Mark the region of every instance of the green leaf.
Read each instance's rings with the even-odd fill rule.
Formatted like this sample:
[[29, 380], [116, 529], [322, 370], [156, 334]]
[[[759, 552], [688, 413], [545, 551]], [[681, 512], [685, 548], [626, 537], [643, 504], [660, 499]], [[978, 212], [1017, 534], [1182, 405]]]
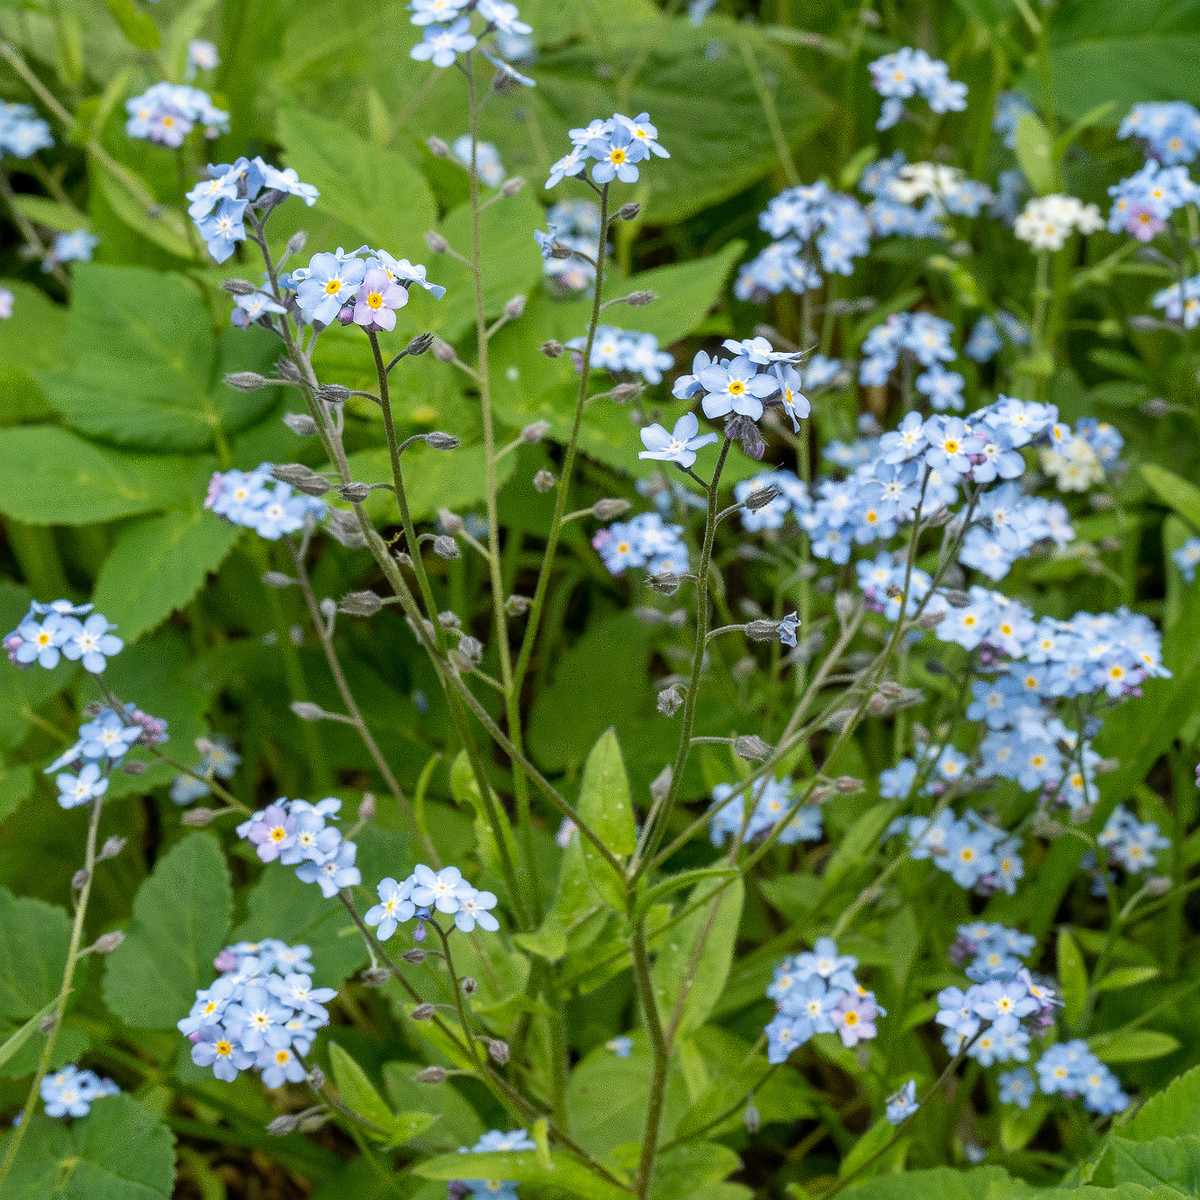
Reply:
[[1096, 1035], [1089, 1040], [1089, 1046], [1102, 1062], [1111, 1063], [1138, 1062], [1165, 1056], [1180, 1048], [1181, 1043], [1173, 1036], [1159, 1031], [1136, 1029], [1131, 1031]]
[[10, 766], [0, 764], [0, 822], [12, 814], [21, 802], [27, 799], [33, 790], [33, 768], [28, 764], [21, 764]]
[[1194, 1135], [1174, 1138], [1160, 1137], [1147, 1141], [1131, 1141], [1114, 1133], [1108, 1140], [1108, 1148], [1111, 1154], [1115, 1183], [1137, 1183], [1151, 1189], [1161, 1185], [1174, 1188], [1189, 1197], [1200, 1195], [1200, 1138]]
[[147, 208], [146, 197], [150, 190], [136, 174], [113, 159], [92, 155], [89, 160], [92, 169], [90, 174], [104, 200], [123, 223], [167, 252], [185, 260], [196, 260], [198, 248], [188, 235], [188, 219], [172, 205], [157, 205], [152, 209]]
[[24, 1045], [38, 1028], [39, 1022], [53, 1011], [59, 1001], [57, 997], [48, 1002], [40, 1011], [36, 1013], [10, 1035], [5, 1040], [0, 1046], [0, 1067], [4, 1066]]
[[71, 206], [34, 195], [22, 194], [15, 197], [16, 208], [35, 224], [60, 232], [70, 232], [77, 229], [90, 229], [90, 224], [86, 216]]
[[[164, 1124], [131, 1096], [119, 1095], [98, 1098], [87, 1118], [67, 1123], [38, 1114], [34, 1115], [4, 1188], [4, 1200], [126, 1200], [169, 1200], [174, 1182], [174, 1138]], [[0, 1140], [0, 1155], [5, 1144]]]
[[[557, 1188], [582, 1200], [629, 1200], [631, 1193], [606, 1181], [580, 1162], [560, 1153], [552, 1153], [549, 1169], [542, 1164], [537, 1151], [491, 1152], [474, 1154], [469, 1157], [472, 1178], [499, 1179]], [[465, 1166], [464, 1157], [456, 1153], [440, 1156], [414, 1166], [413, 1171], [423, 1178], [445, 1180], [462, 1178]]]
[[262, 331], [254, 330], [249, 342], [240, 340], [247, 331], [230, 330], [214, 338], [210, 316], [197, 287], [181, 275], [93, 263], [75, 271], [67, 328], [67, 367], [36, 375], [51, 405], [79, 432], [142, 449], [190, 451], [207, 449], [219, 434], [233, 434], [261, 416], [276, 401], [273, 388], [242, 392], [223, 383], [222, 345], [236, 337], [240, 361], [262, 355]]
[[1057, 972], [1063, 995], [1063, 1012], [1066, 1025], [1071, 1028], [1077, 1025], [1086, 1004], [1088, 981], [1083, 957], [1078, 945], [1067, 928], [1060, 928], [1057, 939]]
[[1096, 991], [1109, 991], [1139, 985], [1157, 977], [1160, 973], [1159, 968], [1151, 966], [1131, 966], [1118, 968], [1108, 973], [1096, 986]]
[[462, 1145], [474, 1144], [486, 1129], [474, 1109], [450, 1081], [435, 1086], [415, 1081], [413, 1077], [426, 1065], [416, 1062], [393, 1061], [383, 1064], [382, 1074], [388, 1098], [395, 1109], [406, 1115], [413, 1111], [420, 1111], [438, 1118], [429, 1128], [424, 1140], [437, 1149], [453, 1150]]
[[1143, 1141], [1160, 1136], [1174, 1136], [1193, 1133], [1200, 1125], [1200, 1066], [1196, 1066], [1176, 1078], [1162, 1091], [1148, 1098], [1138, 1112], [1120, 1128], [1121, 1137]]
[[399, 1143], [427, 1128], [438, 1119], [434, 1114], [405, 1113], [400, 1121], [391, 1111], [359, 1064], [338, 1043], [330, 1041], [328, 1049], [333, 1078], [343, 1102], [354, 1112], [375, 1128], [366, 1130], [371, 1136], [382, 1141]]
[[723, 885], [718, 882], [699, 885], [688, 898], [688, 906], [721, 893], [713, 914], [713, 903], [704, 903], [668, 931], [657, 953], [652, 972], [654, 992], [664, 1023], [672, 1020], [685, 984], [690, 982], [678, 1022], [678, 1036], [685, 1037], [703, 1025], [716, 1006], [729, 975], [742, 909], [744, 886], [740, 878]]
[[734, 868], [706, 867], [686, 870], [667, 877], [648, 889], [638, 897], [634, 915], [635, 920], [652, 905], [666, 900], [677, 891], [711, 879], [719, 880], [731, 878], [738, 873]]
[[41, 289], [10, 279], [4, 284], [14, 295], [12, 316], [0, 323], [0, 423], [7, 425], [50, 418], [50, 412], [40, 388], [34, 380], [35, 370], [60, 364], [66, 324], [66, 309], [55, 303]]
[[[629, 783], [615, 731], [611, 728], [602, 734], [590, 752], [585, 765], [578, 804], [579, 821], [594, 831], [601, 841], [615, 856], [630, 855], [636, 847], [636, 831]], [[581, 834], [580, 841], [583, 857], [593, 885], [600, 896], [613, 909], [623, 912], [626, 906], [625, 882], [622, 874], [606, 861], [592, 841]]]
[[174, 611], [188, 604], [204, 584], [208, 574], [217, 570], [243, 531], [239, 528], [215, 517], [203, 507], [143, 518], [124, 527], [118, 535], [97, 578], [92, 598], [98, 609], [118, 625], [122, 638], [129, 643], [155, 627]]
[[192, 832], [159, 860], [134, 899], [132, 924], [123, 943], [107, 956], [103, 985], [104, 999], [110, 1010], [127, 1024], [138, 1029], [174, 1029], [177, 1021], [191, 1009], [197, 989], [209, 986], [216, 974], [211, 962], [224, 945], [233, 906], [229, 871], [219, 842], [211, 833]]
[[1200, 488], [1170, 471], [1154, 463], [1145, 463], [1140, 467], [1145, 480], [1162, 501], [1190, 523], [1196, 531], [1200, 531]]
[[879, 840], [899, 805], [898, 801], [886, 801], [873, 806], [854, 822], [830, 858], [822, 877], [824, 888], [827, 894], [854, 868], [867, 861], [874, 853]]
[[138, 10], [132, 0], [106, 0], [107, 8], [130, 43], [141, 50], [156, 51], [160, 48], [161, 40], [157, 25], [149, 14]]
[[[378, 148], [354, 134], [347, 125], [292, 108], [282, 108], [278, 120], [278, 135], [284, 146], [287, 164], [297, 170], [301, 179], [316, 186], [321, 193], [316, 210], [349, 224], [359, 239], [399, 257], [421, 259], [428, 255], [423, 235], [435, 227], [437, 214], [434, 198], [421, 172], [399, 153]], [[437, 271], [430, 274], [440, 282]]]
[[32, 897], [15, 898], [6, 888], [0, 887], [0, 1018], [15, 1018], [23, 1021], [57, 998], [61, 991], [71, 932], [71, 921], [63, 908]]
[[659, 1154], [653, 1168], [650, 1192], [651, 1200], [687, 1200], [707, 1185], [719, 1182], [740, 1168], [741, 1162], [737, 1154], [726, 1146], [711, 1142], [691, 1142]]
[[1052, 141], [1048, 130], [1043, 122], [1032, 113], [1023, 113], [1017, 122], [1015, 152], [1019, 164], [1036, 195], [1046, 195], [1054, 190], [1054, 159]]
[[67, 430], [46, 424], [8, 429], [0, 440], [0, 514], [35, 525], [63, 524], [72, 525], [91, 524], [187, 504], [201, 493], [214, 464], [211, 459], [137, 455], [99, 447]]

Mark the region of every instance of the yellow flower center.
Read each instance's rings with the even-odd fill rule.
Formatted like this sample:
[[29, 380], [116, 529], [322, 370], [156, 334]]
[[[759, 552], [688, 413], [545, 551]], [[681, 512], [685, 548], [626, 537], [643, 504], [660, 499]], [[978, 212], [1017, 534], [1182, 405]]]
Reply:
[[626, 159], [626, 153], [623, 149], [615, 148], [611, 151], [610, 158], [613, 163], [619, 165], [623, 163]]
[[730, 383], [728, 389], [729, 393], [735, 396], [743, 394], [746, 389], [745, 383], [741, 381], [735, 380]]
[[232, 1046], [228, 1041], [222, 1040], [215, 1045], [216, 1053], [221, 1056], [227, 1056], [232, 1053]]
[[342, 285], [341, 280], [336, 278], [328, 281], [325, 286], [325, 290], [328, 295], [337, 295], [341, 289]]
[[369, 307], [373, 309], [378, 309], [382, 307], [384, 302], [381, 294], [377, 292], [371, 292], [366, 298], [366, 302]]
[[849, 1026], [857, 1025], [858, 1015], [855, 1011], [851, 1010], [845, 1013], [844, 1020], [845, 1024]]
[[954, 453], [958, 451], [958, 445], [957, 441], [950, 439], [945, 442], [944, 448], [947, 453]]

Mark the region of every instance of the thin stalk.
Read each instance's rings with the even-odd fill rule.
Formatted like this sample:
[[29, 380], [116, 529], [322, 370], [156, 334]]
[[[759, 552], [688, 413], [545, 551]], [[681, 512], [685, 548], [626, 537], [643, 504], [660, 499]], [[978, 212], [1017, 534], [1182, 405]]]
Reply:
[[658, 1009], [649, 967], [644, 925], [644, 920], [634, 927], [631, 940], [635, 982], [644, 1013], [653, 1052], [653, 1068], [635, 1187], [639, 1200], [644, 1200], [648, 1193], [657, 1146], [669, 1066], [669, 1050]]

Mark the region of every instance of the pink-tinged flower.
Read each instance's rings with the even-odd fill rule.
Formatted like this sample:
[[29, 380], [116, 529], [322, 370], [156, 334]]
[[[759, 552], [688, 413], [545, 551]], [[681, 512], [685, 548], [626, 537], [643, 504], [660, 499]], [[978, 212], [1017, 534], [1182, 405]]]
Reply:
[[1130, 206], [1125, 225], [1126, 231], [1138, 240], [1144, 243], [1148, 243], [1160, 232], [1165, 228], [1165, 221], [1148, 206], [1137, 204]]
[[213, 476], [209, 483], [204, 504], [205, 509], [211, 509], [218, 498], [222, 493], [224, 489], [224, 479], [220, 472], [216, 472]]
[[353, 321], [368, 330], [393, 330], [396, 323], [395, 310], [404, 306], [408, 299], [407, 290], [392, 280], [383, 268], [370, 268], [366, 273], [355, 298]]
[[830, 1016], [845, 1047], [852, 1047], [861, 1041], [872, 1039], [877, 1035], [875, 1019], [881, 1014], [872, 994], [862, 996], [852, 993], [846, 993], [838, 1003]]

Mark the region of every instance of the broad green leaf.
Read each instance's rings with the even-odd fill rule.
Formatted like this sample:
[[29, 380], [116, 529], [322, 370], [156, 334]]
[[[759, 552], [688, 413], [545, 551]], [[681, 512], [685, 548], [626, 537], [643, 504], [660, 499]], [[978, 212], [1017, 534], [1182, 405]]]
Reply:
[[1109, 991], [1139, 985], [1157, 977], [1160, 973], [1159, 968], [1150, 966], [1131, 966], [1118, 968], [1109, 972], [1096, 986], [1097, 991]]
[[238, 338], [241, 362], [261, 357], [265, 330], [225, 330], [219, 340], [213, 336], [211, 318], [197, 287], [180, 275], [92, 263], [75, 272], [68, 318], [65, 368], [39, 372], [37, 377], [51, 405], [79, 432], [142, 449], [186, 451], [206, 449], [219, 435], [235, 433], [259, 417], [276, 401], [273, 388], [244, 393], [225, 384], [220, 342]]
[[0, 323], [0, 423], [7, 425], [50, 417], [51, 412], [33, 376], [38, 369], [55, 366], [61, 363], [66, 324], [66, 308], [52, 301], [42, 290], [16, 280], [7, 280], [4, 286], [14, 294], [12, 316]]
[[1170, 471], [1154, 463], [1144, 463], [1141, 468], [1145, 480], [1162, 501], [1190, 523], [1194, 530], [1200, 531], [1200, 488]]
[[104, 200], [121, 222], [167, 252], [185, 260], [196, 260], [198, 245], [188, 234], [188, 219], [172, 205], [159, 205], [149, 210], [144, 197], [149, 190], [136, 174], [114, 160], [93, 154], [88, 158], [92, 168], [91, 176]]
[[[610, 727], [597, 741], [586, 760], [578, 803], [579, 821], [594, 832], [607, 849], [619, 857], [634, 852], [637, 837], [629, 783], [615, 731]], [[605, 903], [617, 911], [624, 911], [626, 906], [624, 877], [606, 860], [592, 841], [580, 833], [580, 846], [592, 884]]]
[[161, 43], [161, 39], [155, 20], [146, 12], [140, 11], [135, 7], [134, 0], [106, 0], [107, 8], [128, 40], [138, 49], [152, 51], [159, 50]]
[[[678, 1033], [682, 1038], [699, 1028], [713, 1012], [729, 975], [742, 909], [744, 886], [740, 878], [730, 883], [715, 882], [698, 885], [688, 899], [688, 907], [700, 900], [706, 901], [668, 931], [658, 949], [652, 971], [654, 991], [664, 1023], [672, 1022], [686, 985], [686, 997], [679, 1012]], [[718, 895], [715, 908], [709, 898]]]
[[383, 1064], [382, 1072], [386, 1093], [394, 1109], [401, 1113], [423, 1111], [438, 1118], [422, 1139], [437, 1149], [454, 1150], [461, 1145], [473, 1145], [486, 1129], [471, 1105], [450, 1081], [435, 1086], [415, 1081], [414, 1077], [426, 1064], [415, 1062], [393, 1061]]
[[326, 901], [318, 889], [300, 881], [292, 870], [267, 867], [257, 883], [245, 894], [245, 920], [232, 931], [230, 941], [259, 941], [269, 938], [277, 938], [289, 944], [306, 944], [313, 950], [314, 978], [319, 985], [340, 988], [351, 973], [366, 963], [367, 954], [363, 940], [343, 907]]
[[62, 987], [72, 922], [63, 908], [32, 897], [15, 898], [7, 889], [0, 887], [0, 1017], [24, 1020], [58, 997]]
[[[380, 1141], [391, 1141], [397, 1130], [397, 1122], [391, 1111], [362, 1068], [347, 1051], [337, 1043], [330, 1041], [328, 1049], [333, 1078], [343, 1102], [373, 1127], [366, 1131]], [[432, 1124], [436, 1117], [431, 1115], [427, 1124]]]
[[118, 536], [98, 576], [92, 598], [98, 609], [118, 625], [122, 638], [129, 643], [158, 625], [174, 611], [188, 604], [204, 584], [208, 574], [217, 570], [241, 534], [241, 529], [215, 517], [202, 507], [143, 518], [126, 526]]
[[896, 1133], [895, 1128], [884, 1118], [875, 1121], [855, 1143], [848, 1154], [842, 1160], [839, 1167], [839, 1175], [844, 1178], [854, 1172], [864, 1170], [869, 1171], [881, 1169], [885, 1164], [882, 1156], [869, 1166], [865, 1165], [882, 1151], [888, 1144]]
[[47, 199], [40, 196], [24, 194], [16, 197], [16, 207], [34, 223], [61, 232], [68, 232], [78, 229], [89, 229], [88, 217], [71, 206]]
[[1140, 1110], [1120, 1128], [1121, 1137], [1143, 1141], [1162, 1136], [1174, 1136], [1193, 1133], [1200, 1125], [1200, 1065], [1190, 1069], [1172, 1081], [1166, 1089], [1148, 1098]]
[[216, 976], [212, 961], [224, 945], [233, 906], [229, 870], [219, 841], [210, 833], [192, 832], [160, 859], [134, 898], [133, 921], [124, 941], [106, 958], [103, 991], [108, 1008], [132, 1028], [174, 1030], [177, 1021], [190, 1010], [197, 990], [208, 986]]
[[1023, 113], [1018, 121], [1016, 131], [1016, 157], [1021, 168], [1036, 195], [1045, 195], [1054, 190], [1054, 161], [1052, 139], [1044, 123], [1032, 113]]
[[865, 862], [875, 853], [879, 840], [899, 805], [897, 801], [882, 801], [870, 808], [855, 821], [831, 856], [822, 877], [825, 891], [830, 892], [853, 869]]
[[550, 1168], [544, 1167], [536, 1150], [512, 1152], [490, 1152], [471, 1155], [466, 1161], [460, 1154], [446, 1154], [416, 1165], [413, 1172], [424, 1178], [443, 1180], [462, 1179], [469, 1161], [472, 1178], [512, 1180], [516, 1182], [557, 1188], [582, 1200], [629, 1200], [631, 1192], [607, 1181], [580, 1162], [563, 1154], [552, 1153]]
[[1137, 1029], [1124, 1032], [1097, 1035], [1089, 1039], [1089, 1046], [1102, 1062], [1111, 1063], [1138, 1062], [1165, 1056], [1180, 1048], [1181, 1043], [1174, 1037], [1168, 1034], [1152, 1030]]
[[58, 1001], [57, 997], [48, 1002], [41, 1010], [32, 1016], [12, 1033], [5, 1040], [0, 1046], [0, 1067], [4, 1066], [24, 1045], [38, 1029], [40, 1021], [51, 1013], [56, 1006]]
[[[1022, 1181], [1011, 1177], [999, 1166], [987, 1165], [964, 1170], [945, 1167], [899, 1173], [885, 1173], [855, 1185], [846, 1191], [847, 1200], [963, 1200], [1032, 1200], [1039, 1195], [1048, 1200], [1052, 1195], [1058, 1200], [1058, 1193], [1036, 1190]], [[1103, 1193], [1072, 1192], [1080, 1200], [1099, 1200]], [[1110, 1196], [1106, 1200], [1128, 1200], [1124, 1197]]]
[[0, 764], [0, 822], [15, 811], [18, 805], [29, 797], [34, 785], [33, 768], [28, 764], [21, 764], [10, 766]]
[[45, 424], [8, 429], [0, 440], [0, 514], [35, 525], [63, 524], [72, 525], [91, 524], [192, 503], [203, 490], [214, 460], [162, 455], [139, 455], [100, 447], [65, 429]]
[[[35, 1114], [2, 1192], [5, 1200], [126, 1200], [168, 1200], [174, 1185], [174, 1137], [164, 1124], [136, 1100], [126, 1094], [98, 1098], [87, 1118], [67, 1123]], [[0, 1156], [6, 1143], [0, 1139]]]
[[656, 1159], [652, 1173], [650, 1193], [651, 1200], [687, 1200], [707, 1185], [718, 1183], [740, 1168], [741, 1162], [737, 1154], [726, 1146], [711, 1142], [689, 1142], [662, 1153]]
[[1114, 1133], [1108, 1140], [1108, 1148], [1111, 1155], [1115, 1183], [1136, 1183], [1152, 1189], [1161, 1185], [1175, 1188], [1186, 1196], [1200, 1196], [1200, 1138], [1194, 1135], [1174, 1138], [1160, 1137], [1147, 1141], [1131, 1141]]
[[1067, 928], [1061, 928], [1058, 933], [1057, 944], [1057, 960], [1058, 976], [1063, 995], [1063, 1016], [1068, 1028], [1076, 1026], [1084, 1010], [1087, 996], [1088, 980], [1083, 957], [1078, 945]]
[[[398, 152], [380, 149], [356, 135], [345, 124], [285, 106], [279, 113], [278, 132], [288, 165], [296, 169], [301, 179], [316, 186], [321, 194], [316, 210], [348, 224], [357, 236], [373, 247], [421, 262], [429, 255], [423, 236], [436, 225], [436, 206], [428, 186], [420, 171]], [[437, 269], [430, 271], [430, 277], [441, 283]]]

